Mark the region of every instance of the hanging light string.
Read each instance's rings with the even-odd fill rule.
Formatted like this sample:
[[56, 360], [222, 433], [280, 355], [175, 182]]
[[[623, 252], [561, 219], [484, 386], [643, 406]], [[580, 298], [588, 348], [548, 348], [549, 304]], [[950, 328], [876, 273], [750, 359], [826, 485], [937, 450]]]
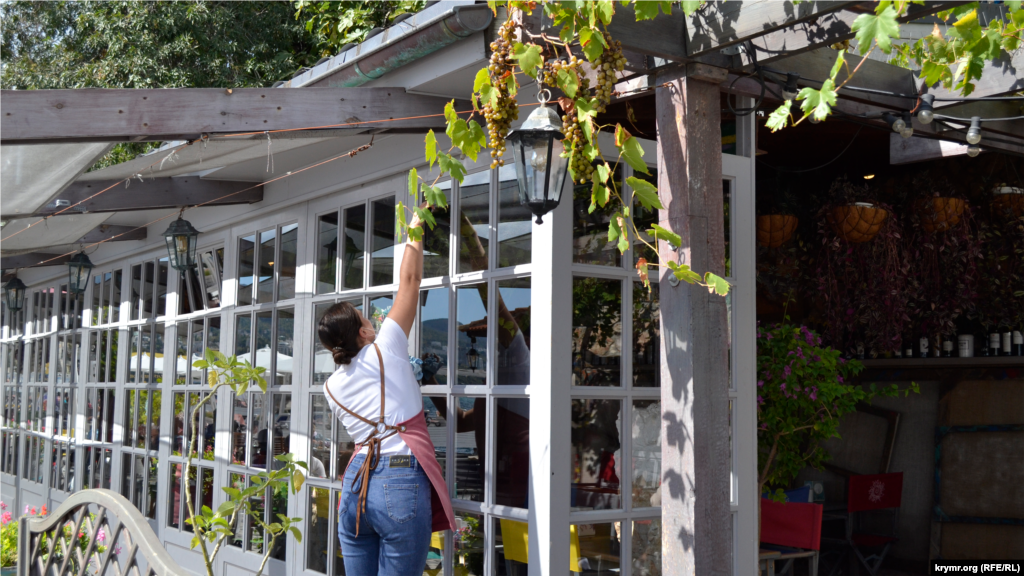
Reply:
[[196, 208], [219, 201], [298, 174], [343, 158], [351, 158], [360, 152], [365, 151], [372, 147], [375, 135], [371, 135], [370, 141], [345, 153], [333, 157], [297, 170], [291, 171], [283, 175], [237, 191], [190, 206], [183, 207], [179, 210], [172, 211], [157, 219], [97, 242], [82, 247], [81, 249], [58, 255], [42, 261], [34, 266], [40, 266], [57, 259], [72, 255], [79, 251], [94, 247], [113, 240], [121, 236], [150, 226], [159, 222], [175, 216], [181, 216], [186, 210]]

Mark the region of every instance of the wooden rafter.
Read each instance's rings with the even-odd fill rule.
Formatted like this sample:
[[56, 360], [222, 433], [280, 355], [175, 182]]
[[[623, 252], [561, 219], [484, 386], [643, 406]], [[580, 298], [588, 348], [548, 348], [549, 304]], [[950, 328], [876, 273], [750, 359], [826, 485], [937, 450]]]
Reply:
[[[0, 94], [0, 145], [67, 142], [165, 141], [197, 139], [203, 134], [243, 133], [345, 124], [346, 128], [409, 130], [445, 129], [443, 111], [448, 99], [407, 93], [401, 88], [359, 88], [246, 89], [195, 88], [183, 89], [161, 89], [3, 90]], [[458, 102], [457, 110], [469, 110], [468, 102]]]
[[45, 262], [44, 266], [51, 266], [66, 265], [72, 256], [66, 255], [41, 252], [29, 252], [15, 255], [4, 255], [0, 256], [0, 267], [4, 270], [37, 267], [40, 262]]
[[[190, 206], [206, 203], [205, 205], [227, 205], [260, 202], [263, 198], [263, 187], [252, 183], [206, 180], [195, 177], [170, 177], [166, 178], [149, 178], [140, 182], [134, 181], [126, 187], [122, 182], [94, 181], [74, 182], [58, 196], [58, 200], [67, 200], [67, 205], [59, 206], [53, 201], [36, 213], [37, 217], [53, 214], [79, 202], [85, 200], [71, 210], [81, 212], [114, 212]], [[86, 199], [111, 186], [117, 186], [90, 199]]]

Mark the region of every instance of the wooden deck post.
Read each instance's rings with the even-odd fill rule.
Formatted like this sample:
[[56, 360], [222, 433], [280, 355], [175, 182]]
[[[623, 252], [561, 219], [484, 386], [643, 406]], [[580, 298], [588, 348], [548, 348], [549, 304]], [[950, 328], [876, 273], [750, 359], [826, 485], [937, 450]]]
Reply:
[[[729, 501], [728, 352], [728, 324], [725, 298], [709, 294], [705, 288], [681, 283], [673, 287], [671, 272], [660, 268], [662, 443], [662, 560], [664, 573], [685, 576], [731, 574], [732, 536]], [[726, 70], [692, 63], [686, 69], [663, 73], [657, 78], [656, 103], [658, 138], [658, 188], [664, 208], [659, 215], [660, 224], [683, 237], [677, 255], [697, 272], [711, 271], [724, 276], [724, 233], [719, 83], [727, 76]], [[662, 255], [671, 253], [667, 243], [661, 242]]]

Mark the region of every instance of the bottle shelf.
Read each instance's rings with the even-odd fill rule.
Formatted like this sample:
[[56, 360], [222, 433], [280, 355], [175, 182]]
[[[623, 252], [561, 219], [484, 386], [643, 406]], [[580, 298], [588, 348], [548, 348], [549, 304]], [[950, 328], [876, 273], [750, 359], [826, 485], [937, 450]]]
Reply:
[[908, 369], [913, 368], [1005, 368], [1009, 367], [1024, 368], [1024, 357], [1001, 356], [999, 357], [975, 357], [963, 358], [959, 357], [947, 358], [906, 358], [866, 359], [861, 361], [866, 368]]

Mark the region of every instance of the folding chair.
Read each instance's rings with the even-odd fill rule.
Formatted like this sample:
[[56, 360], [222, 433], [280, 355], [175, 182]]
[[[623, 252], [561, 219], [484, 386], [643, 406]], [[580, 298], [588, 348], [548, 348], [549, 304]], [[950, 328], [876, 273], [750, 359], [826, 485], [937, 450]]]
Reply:
[[818, 504], [794, 502], [779, 503], [763, 497], [761, 503], [761, 537], [762, 549], [779, 551], [781, 555], [765, 558], [767, 574], [774, 574], [774, 562], [787, 561], [780, 573], [786, 573], [792, 571], [794, 559], [807, 558], [809, 563], [809, 575], [817, 576], [823, 507]]
[[[892, 544], [898, 541], [897, 532], [899, 509], [901, 505], [903, 472], [884, 474], [851, 476], [848, 481], [849, 488], [847, 509], [850, 517], [850, 527], [848, 535], [848, 543], [861, 563], [872, 576], [876, 575]], [[889, 534], [879, 534], [866, 532], [858, 530], [857, 513], [887, 509], [892, 511], [892, 526]]]

